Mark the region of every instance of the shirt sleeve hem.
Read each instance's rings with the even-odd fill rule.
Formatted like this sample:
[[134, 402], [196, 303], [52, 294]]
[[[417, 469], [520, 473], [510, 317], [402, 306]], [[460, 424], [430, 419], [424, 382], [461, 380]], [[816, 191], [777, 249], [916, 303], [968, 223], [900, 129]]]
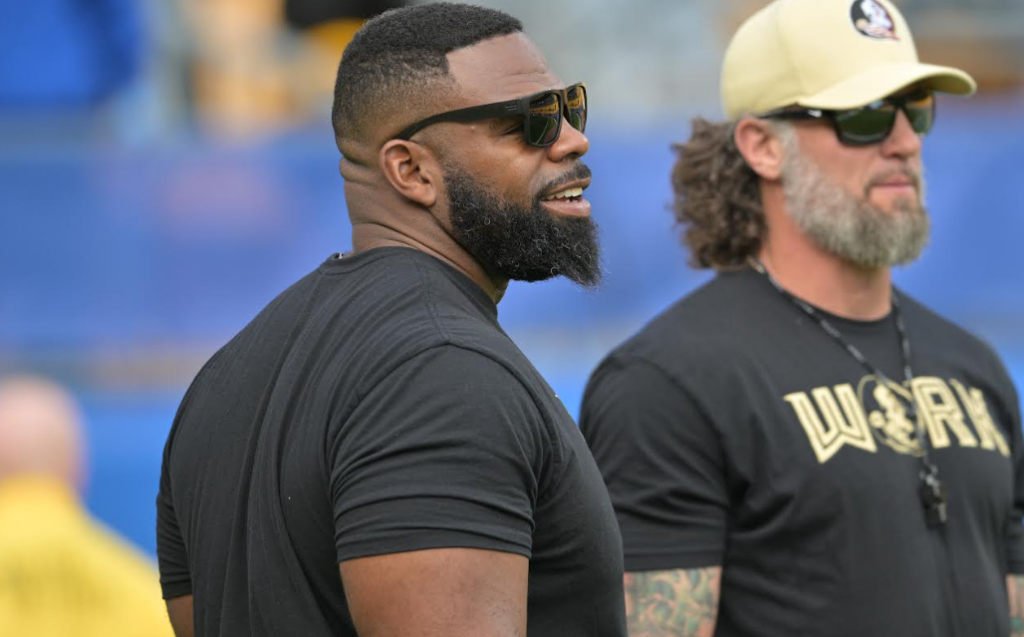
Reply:
[[192, 590], [191, 581], [187, 580], [184, 581], [161, 583], [163, 599], [167, 600], [191, 594]]
[[383, 539], [378, 537], [340, 542], [337, 547], [337, 558], [339, 562], [357, 558], [422, 550], [449, 548], [465, 548], [489, 550], [516, 554], [531, 558], [530, 548], [521, 544], [466, 532], [451, 531], [443, 533], [432, 532], [428, 534], [414, 533]]
[[721, 566], [723, 561], [720, 553], [703, 553], [701, 554], [660, 554], [626, 555], [624, 559], [624, 567], [627, 572], [642, 571], [688, 569], [695, 569]]

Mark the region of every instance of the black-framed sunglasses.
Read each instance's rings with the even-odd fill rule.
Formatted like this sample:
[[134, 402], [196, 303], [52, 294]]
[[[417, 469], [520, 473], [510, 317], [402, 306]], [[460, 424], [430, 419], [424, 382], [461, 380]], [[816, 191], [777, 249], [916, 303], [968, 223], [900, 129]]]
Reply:
[[441, 122], [472, 122], [486, 119], [523, 116], [523, 134], [528, 145], [539, 147], [551, 146], [559, 137], [563, 116], [571, 126], [582, 133], [586, 127], [588, 102], [585, 83], [578, 83], [565, 88], [548, 90], [512, 100], [458, 109], [431, 116], [408, 127], [397, 135], [397, 139], [408, 140], [417, 132], [430, 125]]
[[819, 119], [826, 118], [831, 120], [840, 143], [851, 146], [861, 146], [875, 144], [883, 141], [891, 134], [899, 111], [903, 111], [915, 133], [922, 137], [931, 130], [936, 116], [936, 100], [931, 90], [919, 89], [900, 96], [889, 96], [860, 108], [834, 111], [799, 107], [786, 107], [760, 115], [761, 118], [778, 119]]

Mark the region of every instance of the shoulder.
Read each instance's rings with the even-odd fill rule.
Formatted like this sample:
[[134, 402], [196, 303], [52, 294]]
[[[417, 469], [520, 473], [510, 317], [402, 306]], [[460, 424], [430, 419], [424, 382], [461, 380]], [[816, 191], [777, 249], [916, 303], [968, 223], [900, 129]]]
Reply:
[[484, 291], [474, 291], [469, 280], [431, 256], [412, 249], [392, 248], [368, 251], [345, 259], [332, 258], [280, 294], [206, 363], [191, 384], [179, 408], [164, 454], [169, 454], [184, 430], [196, 431], [193, 422], [205, 422], [230, 403], [237, 420], [262, 418], [256, 407], [267, 394], [305, 396], [304, 405], [320, 413], [337, 407], [343, 412], [352, 408], [366, 393], [404, 363], [437, 346], [461, 340], [450, 327], [457, 323], [469, 335], [497, 329], [489, 325]]
[[[529, 392], [514, 366], [488, 353], [456, 343], [444, 342], [423, 350], [410, 357], [402, 363], [399, 373], [423, 375], [423, 380], [433, 386], [449, 388], [454, 391], [475, 391], [485, 395], [487, 400], [498, 400], [510, 396], [528, 396]], [[418, 388], [408, 387], [413, 392]]]
[[[418, 366], [429, 360], [441, 366], [449, 357], [438, 357], [438, 352], [479, 349], [501, 334], [497, 327], [495, 306], [483, 291], [465, 276], [430, 255], [409, 248], [383, 248], [366, 252], [349, 259], [337, 259], [320, 267], [323, 277], [317, 293], [294, 319], [293, 333], [288, 343], [282, 343], [283, 367], [309, 369], [311, 386], [321, 389], [320, 394], [333, 396], [347, 394], [349, 401], [358, 400], [374, 386], [407, 365]], [[467, 375], [454, 373], [448, 379], [462, 382]]]
[[1001, 357], [988, 342], [935, 312], [902, 291], [897, 290], [914, 359], [924, 363], [923, 368], [959, 376], [968, 383], [991, 394], [999, 402], [999, 410], [1017, 421], [1019, 411], [1017, 390]]
[[494, 303], [479, 286], [453, 267], [428, 254], [410, 248], [380, 248], [357, 256], [348, 263], [341, 263], [339, 259], [326, 270], [322, 314], [324, 318], [386, 337], [407, 341], [411, 338], [419, 338], [431, 342], [438, 340], [457, 340], [462, 333], [495, 332], [497, 311]]
[[344, 459], [344, 464], [359, 463], [370, 456], [378, 460], [391, 450], [422, 454], [451, 453], [468, 462], [473, 455], [479, 459], [512, 454], [525, 459], [526, 464], [539, 469], [549, 457], [552, 432], [550, 413], [531, 391], [507, 365], [483, 353], [448, 343], [421, 351], [408, 358], [367, 389], [356, 405], [336, 421], [328, 443], [334, 457]]
[[1002, 361], [992, 346], [985, 340], [950, 320], [940, 315], [916, 299], [901, 290], [897, 290], [901, 310], [905, 320], [910, 339], [932, 350], [938, 349], [966, 357], [982, 358], [988, 365], [1003, 369]]
[[641, 429], [666, 427], [677, 430], [677, 423], [713, 422], [712, 414], [723, 401], [723, 389], [736, 385], [732, 381], [754, 354], [746, 344], [761, 336], [757, 322], [757, 304], [775, 299], [758, 297], [763, 292], [748, 273], [722, 273], [671, 306], [607, 355], [594, 370], [585, 390], [581, 412], [581, 427], [589, 441], [598, 428], [613, 427], [635, 433]]
[[[408, 414], [402, 418], [414, 422], [448, 423], [444, 426], [484, 430], [494, 427], [503, 428], [509, 426], [526, 430], [547, 420], [537, 396], [509, 364], [483, 352], [452, 343], [442, 343], [413, 354], [395, 366], [391, 372], [367, 389], [351, 417], [347, 419], [346, 427], [351, 428], [353, 421], [362, 421], [374, 428], [382, 428], [380, 414]], [[389, 416], [389, 421], [394, 422], [396, 418]]]
[[762, 336], [758, 318], [761, 314], [759, 306], [777, 302], [749, 271], [722, 273], [669, 307], [610, 353], [599, 368], [610, 370], [627, 367], [654, 368], [680, 384], [699, 383], [717, 370], [727, 371], [723, 361], [738, 362], [748, 355], [745, 344]]

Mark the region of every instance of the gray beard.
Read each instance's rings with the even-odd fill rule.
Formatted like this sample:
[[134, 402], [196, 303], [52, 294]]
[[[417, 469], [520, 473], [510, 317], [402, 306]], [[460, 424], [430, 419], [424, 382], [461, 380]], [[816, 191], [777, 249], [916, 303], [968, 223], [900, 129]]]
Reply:
[[[917, 259], [928, 242], [930, 223], [922, 196], [920, 201], [898, 200], [893, 211], [887, 212], [863, 199], [857, 197], [832, 180], [800, 151], [795, 133], [788, 131], [782, 134], [785, 155], [783, 164], [782, 179], [788, 214], [800, 230], [821, 248], [863, 269], [874, 269], [909, 263]], [[922, 176], [919, 192], [924, 193], [924, 184]]]

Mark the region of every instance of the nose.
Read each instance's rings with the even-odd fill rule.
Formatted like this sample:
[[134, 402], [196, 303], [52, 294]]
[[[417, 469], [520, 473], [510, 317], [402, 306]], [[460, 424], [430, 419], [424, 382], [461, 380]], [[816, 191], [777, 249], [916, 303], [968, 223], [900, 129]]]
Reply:
[[914, 156], [920, 153], [922, 145], [921, 137], [914, 131], [905, 112], [899, 108], [891, 133], [882, 144], [882, 151], [884, 155], [905, 158]]
[[576, 159], [586, 154], [589, 149], [589, 140], [583, 133], [571, 126], [567, 119], [563, 115], [563, 119], [558, 139], [552, 145], [548, 147], [548, 156], [551, 161], [560, 162], [566, 159]]

